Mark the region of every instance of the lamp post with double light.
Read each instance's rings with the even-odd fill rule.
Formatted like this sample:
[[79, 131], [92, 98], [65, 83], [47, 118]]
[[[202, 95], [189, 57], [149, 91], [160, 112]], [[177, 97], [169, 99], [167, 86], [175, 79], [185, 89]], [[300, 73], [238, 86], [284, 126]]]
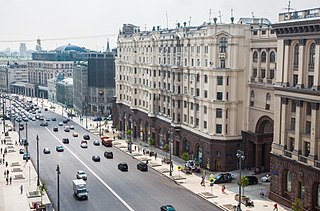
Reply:
[[241, 170], [242, 172], [241, 166], [242, 160], [246, 159], [245, 158], [244, 151], [243, 151], [239, 149], [238, 151], [237, 149], [236, 157], [237, 155], [239, 166], [239, 182], [238, 180], [239, 188], [239, 203], [237, 209], [237, 211], [241, 211]]

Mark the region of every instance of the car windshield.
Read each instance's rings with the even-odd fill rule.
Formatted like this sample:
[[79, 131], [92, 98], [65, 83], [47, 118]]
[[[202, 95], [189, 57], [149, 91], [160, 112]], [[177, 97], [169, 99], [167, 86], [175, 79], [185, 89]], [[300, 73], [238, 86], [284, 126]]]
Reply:
[[88, 191], [85, 189], [78, 189], [77, 192], [80, 193], [86, 193]]

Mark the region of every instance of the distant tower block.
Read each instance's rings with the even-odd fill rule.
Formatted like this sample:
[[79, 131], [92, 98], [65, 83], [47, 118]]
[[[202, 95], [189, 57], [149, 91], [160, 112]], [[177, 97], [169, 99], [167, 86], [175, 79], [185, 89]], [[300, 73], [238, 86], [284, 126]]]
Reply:
[[42, 49], [41, 45], [41, 41], [39, 37], [37, 40], [36, 50], [39, 51], [43, 50]]
[[106, 52], [110, 52], [109, 39], [107, 37], [107, 41]]

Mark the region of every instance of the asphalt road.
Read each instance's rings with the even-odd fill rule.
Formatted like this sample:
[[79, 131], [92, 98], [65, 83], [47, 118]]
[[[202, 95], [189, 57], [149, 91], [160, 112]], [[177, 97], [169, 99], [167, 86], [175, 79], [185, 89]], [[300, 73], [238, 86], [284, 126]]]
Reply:
[[[48, 186], [48, 194], [55, 207], [57, 206], [57, 177], [56, 166], [60, 165], [60, 206], [61, 210], [77, 210], [81, 211], [94, 210], [127, 210], [148, 211], [159, 210], [160, 206], [167, 204], [173, 205], [178, 211], [211, 210], [221, 210], [214, 205], [196, 195], [183, 187], [176, 184], [168, 178], [150, 168], [148, 172], [141, 172], [135, 167], [140, 162], [115, 147], [107, 148], [103, 146], [95, 146], [91, 143], [96, 139], [100, 139], [96, 135], [90, 134], [91, 139], [88, 143], [88, 148], [84, 149], [80, 147], [80, 142], [84, 134], [88, 134], [88, 132], [78, 125], [71, 121], [65, 125], [74, 125], [79, 137], [72, 137], [73, 129], [69, 132], [64, 132], [64, 126], [58, 126], [58, 123], [63, 120], [63, 117], [49, 111], [42, 111], [45, 117], [56, 117], [58, 121], [50, 121], [47, 127], [40, 126], [40, 121], [28, 121], [28, 130], [29, 150], [32, 161], [37, 168], [37, 149], [36, 136], [39, 135], [40, 173], [40, 180]], [[84, 170], [88, 176], [87, 185], [89, 192], [89, 199], [84, 201], [78, 201], [73, 195], [72, 180], [75, 179], [76, 170]], [[117, 169], [118, 162], [127, 162], [129, 167], [129, 172], [122, 172]], [[107, 150], [111, 150], [114, 154], [114, 159], [106, 159], [102, 154]], [[54, 148], [58, 145], [62, 145], [66, 147], [64, 152], [57, 152]], [[91, 159], [93, 155], [99, 155], [102, 162], [95, 162]], [[51, 154], [43, 154], [43, 148], [47, 147], [51, 149]], [[62, 138], [69, 138], [70, 144], [62, 144]], [[59, 127], [59, 132], [53, 132], [53, 127]], [[25, 129], [21, 133], [21, 138], [25, 138]]]

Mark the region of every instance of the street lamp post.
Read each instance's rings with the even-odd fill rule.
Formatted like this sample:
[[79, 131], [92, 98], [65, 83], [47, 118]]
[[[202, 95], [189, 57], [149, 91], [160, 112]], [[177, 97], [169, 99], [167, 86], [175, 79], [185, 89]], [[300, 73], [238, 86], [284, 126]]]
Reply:
[[59, 180], [59, 176], [61, 173], [59, 165], [58, 164], [56, 169], [57, 173], [57, 199], [58, 197], [57, 206], [57, 211], [60, 211], [60, 191]]
[[246, 159], [245, 158], [244, 151], [240, 150], [238, 150], [236, 154], [237, 158], [238, 158], [239, 166], [239, 182], [238, 180], [239, 188], [239, 203], [237, 209], [237, 211], [241, 211], [241, 166], [242, 160]]
[[37, 185], [39, 188], [40, 184], [40, 180], [39, 171], [40, 173], [39, 168], [39, 139], [37, 134], [36, 138], [37, 144]]
[[171, 147], [173, 140], [173, 133], [172, 129], [173, 129], [171, 126], [170, 131], [170, 136], [169, 151], [170, 166], [170, 170], [169, 175], [172, 176], [172, 169], [173, 171], [172, 166], [173, 168], [172, 163], [172, 145]]

